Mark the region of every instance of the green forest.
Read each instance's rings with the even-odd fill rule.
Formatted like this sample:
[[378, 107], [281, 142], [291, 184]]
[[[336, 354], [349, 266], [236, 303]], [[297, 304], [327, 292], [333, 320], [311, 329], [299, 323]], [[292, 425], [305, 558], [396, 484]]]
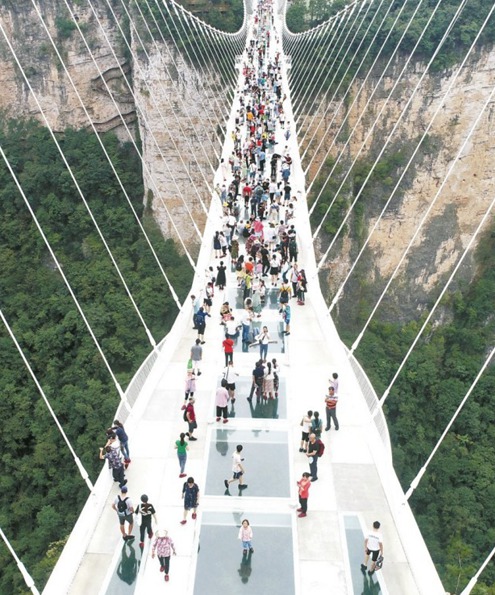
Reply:
[[[102, 467], [97, 454], [120, 401], [117, 390], [2, 158], [0, 165], [0, 260], [2, 264], [0, 306], [74, 448], [94, 483]], [[152, 347], [70, 176], [48, 131], [33, 121], [2, 121], [0, 128], [1, 145], [123, 390]], [[0, 441], [2, 445], [0, 484], [0, 524], [40, 589], [43, 585], [89, 493], [71, 456], [3, 324], [0, 333], [2, 368], [0, 379]], [[157, 342], [164, 337], [177, 315], [177, 306], [95, 135], [82, 131], [68, 130], [58, 136], [59, 144], [84, 194], [147, 325]], [[120, 144], [113, 135], [102, 136], [104, 145], [144, 226], [161, 263], [182, 302], [187, 294], [194, 272], [170, 239], [166, 242], [142, 203], [143, 191], [141, 163], [131, 144]], [[0, 593], [25, 593], [25, 584], [7, 549], [0, 548]]]

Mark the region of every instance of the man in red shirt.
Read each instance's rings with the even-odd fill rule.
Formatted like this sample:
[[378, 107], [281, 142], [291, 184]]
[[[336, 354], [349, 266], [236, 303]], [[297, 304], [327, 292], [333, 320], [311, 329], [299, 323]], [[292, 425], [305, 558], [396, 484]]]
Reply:
[[307, 516], [307, 503], [309, 495], [309, 488], [311, 487], [310, 474], [306, 472], [302, 474], [302, 478], [297, 482], [299, 495], [300, 508], [296, 510], [299, 512], [298, 518], [302, 518]]
[[225, 357], [225, 366], [229, 366], [229, 362], [233, 362], [233, 358], [234, 342], [231, 338], [227, 336], [224, 340], [222, 344], [223, 346]]

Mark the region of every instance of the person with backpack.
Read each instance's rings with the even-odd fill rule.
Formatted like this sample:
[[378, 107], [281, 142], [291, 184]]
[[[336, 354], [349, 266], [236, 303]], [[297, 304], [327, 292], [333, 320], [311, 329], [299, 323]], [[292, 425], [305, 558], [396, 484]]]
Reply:
[[[135, 538], [135, 537], [132, 533], [134, 518], [133, 520], [134, 508], [131, 500], [127, 495], [128, 490], [127, 486], [121, 486], [121, 494], [117, 496], [112, 504], [112, 508], [116, 511], [118, 515], [121, 533], [124, 541], [131, 540]], [[125, 523], [128, 522], [128, 532], [125, 531]]]
[[206, 325], [206, 317], [211, 317], [211, 315], [206, 312], [203, 307], [200, 307], [197, 313], [196, 313], [194, 322], [198, 332], [198, 339], [202, 345], [206, 342], [204, 340], [204, 336]]
[[144, 542], [146, 531], [150, 540], [153, 536], [152, 523], [152, 519], [154, 520], [156, 526], [156, 511], [153, 505], [149, 501], [149, 497], [145, 493], [141, 497], [141, 501], [135, 511], [135, 515], [141, 514], [140, 539], [139, 548], [144, 549]]
[[318, 481], [317, 470], [318, 459], [324, 454], [325, 446], [321, 440], [316, 438], [315, 434], [310, 434], [309, 438], [308, 447], [306, 455], [310, 460], [310, 468], [311, 482]]
[[286, 280], [283, 280], [280, 288], [279, 295], [279, 302], [280, 306], [284, 306], [283, 305], [288, 303], [290, 299], [291, 293], [291, 288], [289, 284], [288, 284]]

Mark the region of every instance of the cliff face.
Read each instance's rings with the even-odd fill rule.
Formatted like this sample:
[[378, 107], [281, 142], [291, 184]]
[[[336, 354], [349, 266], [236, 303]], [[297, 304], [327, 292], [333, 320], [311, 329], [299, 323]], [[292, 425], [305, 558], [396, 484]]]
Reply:
[[[35, 117], [43, 121], [42, 110], [50, 126], [56, 131], [61, 131], [68, 127], [89, 127], [89, 123], [79, 100], [79, 95], [98, 131], [116, 130], [121, 138], [128, 140], [119, 113], [131, 125], [136, 119], [134, 102], [123, 81], [124, 75], [130, 72], [131, 65], [125, 57], [121, 34], [110, 12], [99, 5], [94, 13], [88, 4], [74, 4], [72, 16], [62, 0], [46, 0], [40, 3], [39, 15], [29, 0], [4, 3], [0, 8], [0, 21], [5, 34], [0, 34], [0, 108], [7, 117]], [[67, 73], [60, 63], [51, 40], [55, 43], [66, 66]], [[41, 111], [22, 74], [21, 68], [26, 75], [40, 105]], [[83, 34], [77, 30], [76, 21]], [[20, 65], [16, 63], [14, 52]]]
[[[213, 66], [197, 70], [189, 65], [177, 48], [165, 40], [142, 43], [137, 31], [130, 25], [121, 3], [98, 2], [74, 4], [72, 16], [63, 0], [42, 0], [39, 16], [29, 0], [1, 3], [0, 22], [50, 125], [55, 131], [90, 126], [81, 101], [98, 131], [114, 130], [122, 140], [129, 140], [129, 134], [142, 141], [146, 193], [143, 199], [152, 210], [164, 233], [176, 239], [179, 232], [192, 252], [197, 248], [209, 201], [212, 168], [217, 165], [221, 142], [219, 124], [227, 109], [226, 92]], [[432, 298], [459, 257], [492, 197], [494, 172], [493, 105], [489, 106], [458, 160], [456, 155], [490, 91], [495, 73], [495, 51], [478, 55], [462, 72], [430, 130], [418, 156], [372, 236], [364, 257], [359, 280], [352, 277], [345, 289], [348, 295], [360, 290], [364, 281], [371, 296], [379, 295], [455, 160], [454, 168], [413, 245], [388, 298], [400, 306], [400, 315], [409, 319]], [[347, 116], [347, 120], [329, 153], [335, 157], [344, 148], [345, 164], [350, 165], [358, 152], [372, 163], [420, 78], [423, 65], [417, 65], [397, 88], [389, 102], [384, 103], [403, 65], [398, 61], [371, 98], [378, 76], [370, 78], [360, 94], [361, 81], [357, 81], [343, 107], [338, 100], [330, 105], [322, 127], [320, 118], [312, 119], [316, 137], [307, 153], [311, 157], [324, 129], [331, 130], [310, 168], [310, 179]], [[376, 199], [363, 201], [363, 220], [357, 233], [355, 217], [351, 218], [346, 232], [330, 253], [325, 265], [331, 298], [335, 293], [394, 186], [389, 180], [375, 188]], [[404, 146], [413, 147], [431, 119], [450, 82], [454, 72], [426, 76], [398, 128], [384, 157]], [[0, 109], [8, 117], [32, 116], [44, 120], [6, 41], [0, 31]], [[68, 72], [61, 66], [43, 22], [60, 52]], [[383, 112], [370, 138], [366, 136], [383, 106]], [[468, 265], [463, 272], [468, 277], [475, 272]], [[363, 118], [359, 115], [371, 97]]]
[[[92, 123], [98, 132], [114, 131], [122, 141], [141, 140], [145, 164], [143, 173], [146, 191], [143, 200], [152, 211], [164, 234], [178, 240], [179, 233], [187, 248], [193, 252], [198, 248], [211, 193], [208, 189], [221, 145], [218, 123], [225, 115], [225, 90], [216, 74], [209, 70], [195, 71], [170, 42], [150, 40], [140, 14], [134, 15], [133, 26], [120, 2], [73, 3], [72, 13], [62, 0], [43, 0], [39, 15], [29, 0], [7, 2], [0, 6], [0, 23], [6, 35], [0, 34], [0, 110], [7, 117], [35, 117], [58, 133], [67, 128], [90, 128]], [[64, 67], [58, 57], [53, 42], [59, 51]], [[205, 113], [205, 106], [211, 106], [211, 113]]]
[[[362, 82], [357, 81], [351, 91], [347, 107], [341, 106], [339, 100], [330, 105], [325, 121], [331, 131], [325, 142], [325, 149], [315, 156], [309, 171], [309, 181], [313, 177], [327, 150], [335, 157], [343, 151], [345, 168], [351, 164], [356, 156], [372, 165], [396, 123], [400, 122], [381, 160], [390, 158], [399, 150], [411, 154], [432, 120], [439, 104], [443, 104], [404, 179], [371, 237], [361, 266], [357, 268], [359, 279], [354, 276], [346, 286], [344, 296], [353, 293], [366, 284], [369, 299], [378, 297], [396, 267], [430, 205], [434, 204], [411, 247], [386, 300], [390, 315], [404, 319], [417, 318], [417, 311], [438, 294], [466, 246], [493, 198], [495, 166], [495, 143], [493, 139], [493, 101], [489, 104], [467, 142], [467, 138], [492, 89], [495, 75], [495, 51], [481, 53], [464, 68], [450, 92], [446, 94], [455, 71], [427, 76], [421, 84], [404, 116], [400, 115], [420, 79], [425, 66], [418, 64], [395, 90], [390, 100], [386, 100], [402, 68], [402, 63], [397, 62], [392, 72], [382, 81], [365, 109], [378, 79], [371, 77], [362, 92], [357, 94]], [[368, 236], [405, 166], [401, 164], [388, 179], [383, 179], [371, 186], [373, 196], [359, 199], [364, 215], [364, 229], [356, 234], [355, 218], [351, 218], [346, 232], [332, 249], [325, 265], [330, 299], [341, 284], [361, 246]], [[470, 254], [458, 277], [470, 279], [475, 274]], [[310, 134], [316, 131], [316, 137], [321, 138], [317, 117]], [[368, 136], [377, 117], [378, 122], [372, 133]], [[325, 252], [319, 243], [320, 253]]]

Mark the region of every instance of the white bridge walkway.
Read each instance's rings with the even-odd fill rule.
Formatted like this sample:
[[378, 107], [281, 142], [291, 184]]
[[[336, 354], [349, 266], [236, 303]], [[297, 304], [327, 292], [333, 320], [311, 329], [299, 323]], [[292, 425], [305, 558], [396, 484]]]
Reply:
[[[247, 393], [238, 389], [238, 414], [225, 426], [215, 423], [214, 400], [225, 358], [221, 346], [224, 329], [219, 324], [219, 307], [226, 299], [233, 305], [236, 293], [235, 277], [230, 273], [225, 292], [216, 291], [204, 347], [203, 373], [197, 382], [196, 411], [198, 419], [197, 442], [190, 444], [186, 471], [201, 486], [198, 520], [180, 526], [183, 511], [178, 463], [174, 443], [185, 427], [181, 411], [186, 363], [196, 335], [191, 326], [191, 305], [188, 299], [168, 336], [139, 372], [128, 392], [139, 392], [132, 414], [127, 420], [132, 462], [127, 472], [129, 495], [136, 506], [145, 492], [157, 510], [158, 526], [168, 529], [178, 553], [171, 560], [170, 581], [165, 584], [156, 559], [152, 560], [149, 539], [141, 553], [137, 538], [132, 545], [121, 540], [116, 513], [110, 507], [118, 491], [105, 467], [45, 590], [44, 594], [149, 593], [191, 594], [195, 593], [320, 594], [387, 593], [391, 595], [440, 594], [444, 591], [392, 467], [386, 427], [381, 416], [370, 416], [377, 399], [357, 363], [349, 361], [319, 289], [295, 130], [287, 146], [293, 160], [291, 183], [297, 201], [295, 222], [300, 250], [299, 263], [306, 271], [309, 281], [306, 307], [292, 306], [291, 336], [285, 339], [285, 352], [268, 350], [280, 362], [283, 387], [279, 394], [278, 415], [263, 419], [245, 415]], [[324, 400], [330, 374], [337, 370], [340, 380], [338, 414], [341, 431], [322, 432], [327, 451], [319, 462], [319, 480], [311, 486], [307, 518], [298, 519], [296, 512], [297, 496], [296, 480], [309, 469], [307, 459], [299, 450], [301, 416], [309, 409], [320, 411], [324, 420]], [[381, 520], [386, 562], [372, 580], [360, 573], [359, 566], [363, 556], [363, 532], [374, 520]], [[240, 497], [234, 489], [231, 496], [224, 494], [223, 477], [230, 477], [232, 444], [244, 442], [247, 490]], [[220, 205], [217, 195], [212, 202], [197, 270], [216, 264], [211, 248], [213, 233], [220, 225]], [[235, 519], [248, 517], [253, 525], [255, 552], [248, 567], [243, 564]], [[236, 350], [233, 361], [247, 384], [258, 354], [257, 349], [244, 353]], [[280, 320], [278, 309], [264, 309], [261, 321], [275, 329]], [[232, 110], [224, 155], [227, 159], [232, 149], [231, 132], [238, 103], [238, 94]], [[271, 52], [280, 51], [281, 24], [275, 15]], [[286, 75], [283, 71], [286, 119], [293, 123]], [[213, 526], [219, 527], [221, 537], [211, 545], [206, 531]], [[204, 286], [204, 276], [197, 275], [191, 292], [198, 294]], [[260, 592], [257, 572], [266, 576], [271, 586]], [[280, 148], [286, 144], [280, 129], [276, 130]], [[280, 568], [280, 552], [286, 556]]]

